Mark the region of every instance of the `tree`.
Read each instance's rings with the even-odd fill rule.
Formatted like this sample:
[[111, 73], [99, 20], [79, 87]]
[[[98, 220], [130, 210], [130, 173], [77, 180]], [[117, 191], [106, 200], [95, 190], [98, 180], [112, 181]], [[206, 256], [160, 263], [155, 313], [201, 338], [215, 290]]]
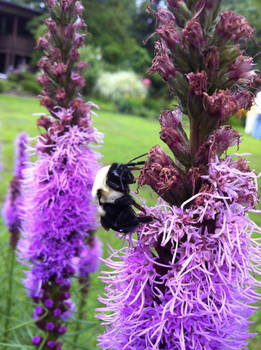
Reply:
[[260, 50], [261, 40], [261, 25], [260, 16], [261, 4], [260, 0], [223, 0], [222, 5], [223, 3], [223, 8], [226, 8], [244, 16], [245, 16], [252, 27], [255, 28], [255, 36], [258, 42], [250, 41], [247, 49], [247, 53], [251, 56], [256, 57], [255, 61], [256, 61], [260, 70], [261, 66], [261, 57], [257, 55]]
[[[87, 39], [87, 43], [92, 43], [101, 48], [103, 57], [107, 65], [110, 69], [131, 68], [134, 61], [137, 62], [135, 58], [138, 53], [139, 60], [144, 61], [148, 60], [146, 52], [137, 41], [135, 37], [131, 37], [132, 20], [136, 11], [136, 4], [135, 0], [85, 0], [83, 3], [86, 9], [85, 17], [88, 21], [88, 28], [89, 34]], [[140, 63], [138, 69], [140, 71], [144, 68], [142, 63]]]

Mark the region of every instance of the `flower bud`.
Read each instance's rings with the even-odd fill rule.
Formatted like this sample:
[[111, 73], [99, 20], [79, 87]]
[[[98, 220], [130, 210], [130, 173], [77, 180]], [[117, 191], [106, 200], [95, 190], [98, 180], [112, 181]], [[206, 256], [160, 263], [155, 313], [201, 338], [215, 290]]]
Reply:
[[47, 131], [52, 124], [52, 123], [49, 118], [45, 117], [46, 116], [41, 116], [41, 117], [37, 119], [36, 125], [39, 127], [42, 127]]
[[63, 102], [66, 98], [66, 92], [64, 88], [63, 87], [59, 89], [58, 89], [56, 93], [56, 98], [59, 102]]
[[83, 34], [76, 33], [75, 36], [75, 38], [72, 44], [74, 48], [78, 49], [78, 48], [82, 47], [85, 43], [85, 35]]
[[160, 9], [159, 11], [155, 13], [156, 19], [156, 25], [157, 27], [161, 27], [163, 25], [172, 26], [172, 28], [175, 24], [175, 18], [172, 13], [165, 9]]
[[238, 106], [237, 110], [243, 109], [247, 111], [250, 110], [253, 104], [254, 100], [254, 95], [250, 91], [244, 90], [243, 91], [239, 90], [231, 96], [237, 101], [237, 106]]
[[168, 7], [171, 9], [174, 9], [178, 7], [181, 2], [183, 2], [183, 0], [167, 0]]
[[83, 61], [82, 61], [80, 62], [79, 62], [77, 66], [77, 70], [80, 72], [85, 69], [89, 66], [87, 62]]
[[65, 326], [60, 326], [57, 330], [57, 332], [61, 335], [66, 333], [67, 329]]
[[47, 39], [43, 37], [39, 37], [37, 41], [37, 46], [36, 46], [37, 48], [48, 49], [48, 48], [50, 45]]
[[56, 345], [55, 350], [62, 350], [62, 346], [63, 342], [60, 342]]
[[203, 32], [200, 24], [197, 19], [192, 19], [187, 22], [185, 27], [182, 32], [184, 40], [190, 47], [195, 49], [199, 49], [202, 47], [203, 43]]
[[57, 308], [53, 310], [53, 314], [55, 317], [59, 317], [62, 313], [62, 311], [58, 308]]
[[45, 58], [41, 59], [40, 59], [37, 65], [38, 67], [45, 70], [49, 68], [50, 66], [50, 62]]
[[77, 49], [72, 48], [70, 51], [69, 56], [71, 61], [74, 62], [78, 60], [80, 56], [80, 55]]
[[32, 337], [32, 344], [35, 345], [39, 345], [42, 341], [43, 338], [40, 336], [36, 336]]
[[34, 310], [34, 314], [37, 316], [40, 316], [44, 314], [44, 309], [39, 305], [37, 306], [36, 306]]
[[219, 124], [221, 124], [225, 121], [229, 119], [236, 111], [240, 109], [236, 98], [231, 95], [230, 90], [220, 90], [216, 92], [211, 96], [207, 95], [206, 93], [204, 94], [206, 98], [207, 104], [207, 112], [216, 118], [219, 119]]
[[57, 61], [61, 60], [62, 57], [61, 52], [59, 48], [53, 48], [51, 49], [51, 53], [52, 55], [54, 60]]
[[220, 15], [220, 19], [216, 26], [215, 30], [218, 36], [222, 39], [231, 39], [235, 42], [236, 42], [241, 39], [246, 38], [253, 36], [254, 30], [249, 24], [246, 19], [246, 18], [240, 15], [235, 14], [233, 11], [226, 10]]
[[45, 329], [48, 331], [53, 331], [55, 328], [55, 326], [53, 322], [47, 322], [46, 325]]
[[194, 73], [192, 72], [186, 75], [189, 81], [189, 90], [190, 94], [200, 96], [204, 95], [202, 94], [207, 91], [207, 79], [208, 79], [207, 75], [205, 71], [200, 71], [202, 72]]
[[152, 74], [157, 71], [164, 80], [167, 81], [172, 78], [175, 78], [175, 75], [176, 71], [171, 59], [170, 58], [168, 54], [166, 53], [167, 54], [157, 55], [156, 55], [152, 62], [152, 66], [150, 68], [147, 72], [148, 74]]
[[45, 96], [40, 100], [40, 104], [50, 110], [51, 109], [54, 107], [54, 103], [50, 97], [49, 96]]
[[239, 144], [240, 140], [240, 136], [238, 132], [231, 127], [226, 125], [221, 128], [217, 129], [214, 133], [210, 135], [209, 139], [201, 145], [195, 157], [195, 164], [198, 165], [207, 164], [210, 162], [215, 160], [217, 155], [220, 157], [228, 148]]
[[190, 162], [189, 145], [187, 137], [185, 132], [182, 127], [181, 122], [182, 115], [180, 110], [176, 109], [175, 111], [166, 110], [168, 111], [163, 111], [159, 119], [161, 126], [160, 137], [163, 142], [165, 142], [178, 160], [180, 162], [184, 165], [188, 166]]
[[73, 37], [75, 29], [74, 30], [74, 26], [73, 24], [69, 24], [65, 27], [64, 32], [64, 36], [69, 39], [71, 39]]
[[56, 23], [50, 18], [49, 18], [45, 20], [45, 23], [51, 33], [56, 33]]
[[45, 87], [49, 86], [51, 82], [47, 75], [44, 73], [40, 75], [39, 75], [37, 79], [38, 82]]
[[253, 71], [251, 71], [251, 69], [253, 65], [253, 60], [251, 57], [240, 55], [241, 56], [237, 57], [235, 61], [230, 65], [229, 70], [229, 74], [230, 78], [236, 81], [240, 79], [242, 79], [247, 78], [251, 76]]
[[67, 70], [67, 65], [66, 65], [63, 63], [56, 63], [50, 67], [50, 71], [54, 76], [59, 77], [60, 77], [66, 74]]
[[74, 14], [77, 15], [82, 16], [82, 14], [84, 10], [84, 6], [78, 1], [76, 1], [74, 5]]
[[53, 340], [49, 340], [48, 342], [47, 340], [46, 346], [51, 349], [53, 349], [55, 346], [55, 341]]
[[155, 192], [171, 204], [178, 203], [180, 199], [181, 192], [185, 191], [184, 190], [182, 180], [180, 175], [174, 163], [168, 155], [161, 149], [159, 145], [155, 145], [150, 151], [147, 159], [138, 179], [138, 186], [148, 185], [152, 187]]
[[79, 88], [80, 90], [85, 84], [85, 80], [80, 74], [73, 72], [71, 76], [72, 85], [75, 87]]
[[73, 1], [74, 0], [61, 0], [61, 7], [62, 11], [67, 12], [69, 9]]
[[54, 305], [54, 301], [52, 299], [48, 299], [44, 301], [44, 304], [46, 308], [50, 308], [51, 309]]
[[52, 9], [55, 3], [55, 0], [46, 0], [47, 7], [50, 9]]
[[160, 40], [164, 40], [166, 44], [166, 45], [170, 50], [175, 48], [176, 44], [181, 42], [180, 33], [171, 25], [162, 25], [162, 26], [155, 30], [158, 35]]
[[228, 148], [237, 145], [239, 145], [240, 139], [240, 134], [230, 126], [225, 126], [223, 127], [218, 129], [211, 138], [212, 138], [216, 149], [216, 154], [218, 154], [218, 156], [222, 155]]

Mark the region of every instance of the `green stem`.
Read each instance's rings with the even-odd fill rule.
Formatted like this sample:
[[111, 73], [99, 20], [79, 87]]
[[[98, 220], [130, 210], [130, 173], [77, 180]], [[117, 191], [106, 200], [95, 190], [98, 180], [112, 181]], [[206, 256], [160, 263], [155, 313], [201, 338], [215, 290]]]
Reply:
[[[9, 324], [11, 312], [12, 302], [12, 298], [13, 280], [13, 276], [15, 257], [15, 251], [10, 245], [9, 250], [9, 252], [7, 262], [8, 265], [9, 263], [9, 270], [7, 267], [8, 275], [8, 287], [6, 301], [6, 309], [5, 314], [6, 318], [4, 326], [3, 339], [2, 343], [6, 342], [9, 330]], [[5, 347], [3, 350], [7, 349]]]
[[[79, 279], [79, 283], [81, 287], [80, 294], [80, 302], [78, 308], [77, 316], [77, 320], [81, 320], [80, 321], [84, 318], [85, 313], [84, 309], [86, 305], [86, 300], [88, 292], [89, 282], [89, 278], [87, 278], [83, 283], [83, 280]], [[75, 333], [73, 340], [73, 343], [77, 345], [78, 339], [82, 325], [81, 322], [76, 322]]]
[[199, 135], [198, 125], [198, 121], [192, 118], [191, 117], [190, 128], [190, 149], [191, 153], [192, 163], [193, 164], [194, 159], [197, 152], [200, 144]]

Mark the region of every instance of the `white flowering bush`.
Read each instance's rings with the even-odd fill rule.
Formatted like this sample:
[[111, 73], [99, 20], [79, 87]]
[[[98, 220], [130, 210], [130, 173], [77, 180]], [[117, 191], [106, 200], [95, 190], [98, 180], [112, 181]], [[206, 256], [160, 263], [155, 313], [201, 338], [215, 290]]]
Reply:
[[146, 87], [139, 76], [133, 72], [129, 71], [119, 71], [114, 73], [108, 72], [103, 72], [100, 76], [97, 81], [96, 88], [97, 93], [103, 98], [110, 99], [116, 102], [124, 98], [134, 97], [138, 97], [142, 99], [146, 97], [147, 91]]

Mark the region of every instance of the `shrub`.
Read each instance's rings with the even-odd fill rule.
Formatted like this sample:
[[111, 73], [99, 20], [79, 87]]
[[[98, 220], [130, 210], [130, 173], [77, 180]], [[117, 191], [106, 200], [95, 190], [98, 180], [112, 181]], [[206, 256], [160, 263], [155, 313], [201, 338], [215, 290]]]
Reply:
[[15, 72], [11, 73], [8, 76], [8, 81], [15, 83], [17, 83], [21, 82], [24, 78], [24, 72], [20, 71]]
[[36, 80], [35, 75], [32, 73], [28, 71], [17, 70], [12, 73], [11, 72], [8, 76], [8, 81], [18, 83], [26, 79], [31, 80]]
[[93, 45], [90, 45], [83, 47], [79, 50], [80, 54], [80, 60], [88, 63], [88, 67], [84, 70], [82, 74], [86, 81], [86, 85], [83, 89], [83, 94], [87, 94], [88, 95], [92, 93], [95, 85], [99, 76], [103, 70], [103, 66], [104, 66], [102, 59], [101, 49], [97, 47], [91, 46]]
[[150, 57], [147, 50], [144, 48], [137, 45], [136, 44], [133, 48], [133, 49], [130, 56], [130, 64], [132, 68], [134, 71], [139, 73], [144, 74], [148, 68], [150, 64]]
[[41, 93], [41, 87], [37, 81], [36, 80], [24, 79], [21, 83], [21, 84], [23, 91], [37, 95]]
[[139, 98], [135, 97], [124, 97], [126, 98], [119, 99], [116, 103], [117, 108], [119, 112], [126, 113], [130, 113], [139, 114], [140, 109], [143, 107], [143, 100]]
[[41, 93], [41, 88], [40, 84], [36, 81], [36, 76], [32, 72], [26, 71], [16, 71], [8, 75], [8, 83], [11, 88], [9, 88], [9, 90], [12, 88], [17, 91], [24, 90], [22, 91], [27, 92], [31, 94], [37, 94]]
[[118, 103], [121, 99], [126, 98], [137, 97], [141, 99], [145, 98], [147, 93], [147, 88], [142, 82], [140, 78], [133, 72], [129, 71], [118, 71], [120, 72], [112, 73], [106, 72], [102, 73], [98, 79], [96, 86], [96, 90], [102, 98], [110, 99]]
[[0, 80], [0, 93], [8, 92], [9, 91], [15, 88], [15, 84], [11, 82], [10, 82], [7, 80]]
[[5, 87], [6, 85], [6, 81], [2, 80], [0, 80], [0, 93], [2, 93], [6, 91]]

